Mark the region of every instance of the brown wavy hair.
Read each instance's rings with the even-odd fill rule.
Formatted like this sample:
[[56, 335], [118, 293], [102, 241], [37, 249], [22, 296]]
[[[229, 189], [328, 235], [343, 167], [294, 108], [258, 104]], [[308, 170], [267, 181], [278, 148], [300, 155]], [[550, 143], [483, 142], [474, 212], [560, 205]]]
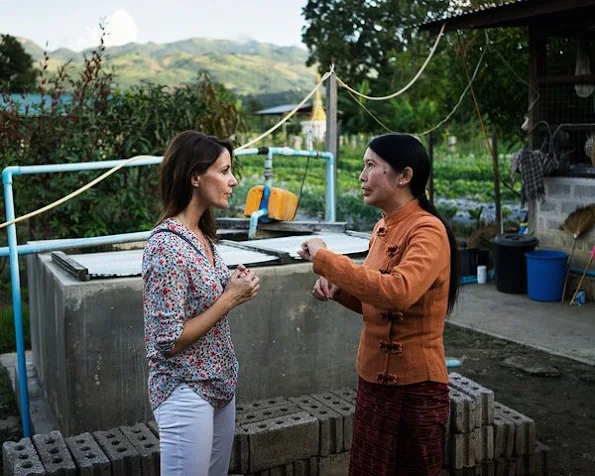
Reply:
[[[204, 134], [197, 131], [190, 130], [181, 133], [172, 139], [166, 150], [159, 171], [159, 182], [162, 207], [158, 223], [177, 215], [185, 209], [191, 201], [193, 190], [191, 180], [194, 174], [202, 175], [216, 161], [223, 151], [227, 149], [233, 161], [233, 145], [231, 141]], [[216, 241], [216, 221], [210, 207], [201, 217], [198, 225], [200, 229], [208, 239]]]

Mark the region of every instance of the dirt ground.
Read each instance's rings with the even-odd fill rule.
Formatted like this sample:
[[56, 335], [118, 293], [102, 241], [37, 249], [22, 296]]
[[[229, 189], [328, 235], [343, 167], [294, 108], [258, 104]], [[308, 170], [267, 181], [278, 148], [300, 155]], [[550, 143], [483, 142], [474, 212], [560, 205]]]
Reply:
[[[512, 343], [470, 331], [448, 324], [445, 333], [446, 356], [463, 359], [462, 366], [453, 370], [494, 391], [495, 400], [532, 418], [536, 423], [537, 439], [550, 448], [549, 467], [551, 476], [595, 476], [595, 367]], [[510, 368], [510, 361], [519, 368]]]

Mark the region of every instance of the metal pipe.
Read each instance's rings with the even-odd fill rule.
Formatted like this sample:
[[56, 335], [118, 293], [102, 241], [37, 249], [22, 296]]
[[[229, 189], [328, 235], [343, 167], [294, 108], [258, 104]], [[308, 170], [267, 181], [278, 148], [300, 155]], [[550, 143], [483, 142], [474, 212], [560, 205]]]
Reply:
[[[570, 267], [570, 272], [573, 272], [571, 273], [581, 275], [583, 274], [585, 270], [584, 269], [572, 267], [571, 269]], [[587, 270], [586, 275], [586, 276], [595, 277], [595, 270]]]
[[[72, 172], [77, 171], [90, 170], [111, 169], [127, 161], [125, 160], [113, 160], [109, 161], [101, 161], [78, 163], [56, 164], [52, 164], [29, 166], [12, 166], [6, 167], [3, 171], [3, 183], [5, 174], [16, 175], [25, 175], [45, 173]], [[155, 165], [161, 163], [164, 157], [154, 156], [147, 156], [147, 158], [137, 160], [126, 165], [126, 167], [132, 167], [148, 165]]]
[[[150, 231], [95, 237], [51, 240], [36, 242], [31, 242], [25, 245], [17, 245], [17, 251], [18, 255], [25, 255], [74, 248], [82, 248], [131, 242], [147, 240], [150, 234]], [[5, 257], [10, 255], [10, 247], [2, 247], [0, 250], [0, 257]]]
[[265, 159], [264, 166], [264, 170], [265, 186], [272, 187], [273, 165], [273, 152], [270, 148]]
[[256, 234], [258, 222], [258, 219], [262, 216], [266, 215], [267, 211], [267, 210], [263, 209], [259, 209], [251, 214], [250, 219], [248, 238], [252, 240], [256, 238]]
[[[24, 437], [31, 437], [29, 405], [28, 382], [26, 364], [21, 302], [20, 278], [17, 247], [18, 245], [16, 231], [16, 225], [12, 224], [7, 227], [8, 239], [8, 243], [10, 251], [9, 255], [11, 278], [14, 323], [17, 352], [17, 364], [19, 379], [19, 387], [21, 406], [21, 420]], [[3, 180], [6, 215], [7, 222], [15, 218], [11, 171], [4, 170], [2, 176]]]

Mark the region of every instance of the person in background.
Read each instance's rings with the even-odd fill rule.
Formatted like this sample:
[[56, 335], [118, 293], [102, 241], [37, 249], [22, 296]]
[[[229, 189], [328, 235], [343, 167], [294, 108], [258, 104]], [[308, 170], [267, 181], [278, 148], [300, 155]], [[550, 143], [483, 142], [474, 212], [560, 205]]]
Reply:
[[148, 382], [149, 399], [159, 428], [161, 456], [161, 474], [169, 476], [227, 476], [235, 427], [235, 394], [238, 372], [238, 363], [231, 338], [227, 315], [233, 308], [255, 297], [259, 289], [259, 277], [240, 264], [232, 275], [214, 245], [216, 238], [216, 224], [211, 208], [228, 208], [233, 188], [238, 184], [232, 172], [233, 149], [230, 142], [194, 131], [186, 131], [175, 137], [168, 146], [160, 170], [160, 187], [163, 209], [159, 222], [151, 234], [144, 251], [142, 265], [145, 337], [149, 371]]
[[360, 178], [364, 203], [382, 210], [383, 216], [373, 229], [366, 261], [360, 265], [345, 256], [330, 252], [322, 240], [316, 238], [305, 241], [298, 252], [303, 258], [313, 262], [314, 272], [320, 276], [311, 292], [321, 301], [333, 300], [363, 316], [363, 325], [357, 357], [358, 385], [349, 472], [350, 476], [440, 476], [442, 465], [442, 443], [449, 410], [448, 378], [443, 343], [443, 332], [446, 316], [453, 308], [458, 293], [459, 273], [458, 249], [454, 235], [447, 224], [426, 197], [425, 188], [430, 172], [430, 163], [423, 145], [414, 137], [402, 134], [386, 134], [373, 139], [365, 153]]

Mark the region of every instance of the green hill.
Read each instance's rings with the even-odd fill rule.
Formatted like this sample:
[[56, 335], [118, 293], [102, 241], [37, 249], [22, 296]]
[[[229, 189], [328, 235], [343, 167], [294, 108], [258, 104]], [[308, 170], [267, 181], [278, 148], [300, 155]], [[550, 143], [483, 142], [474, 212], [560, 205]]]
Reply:
[[[305, 66], [307, 51], [296, 47], [286, 47], [252, 41], [235, 41], [192, 38], [185, 40], [164, 44], [148, 43], [144, 44], [132, 43], [106, 49], [108, 63], [115, 68], [118, 87], [126, 88], [146, 82], [151, 82], [171, 86], [176, 86], [195, 80], [199, 71], [207, 70], [214, 79], [241, 96], [251, 95], [261, 97], [265, 97], [287, 92], [287, 97], [299, 98], [312, 89], [314, 82], [313, 69]], [[63, 48], [48, 53], [50, 58], [48, 69], [54, 71], [66, 61], [71, 60], [73, 68], [81, 68], [84, 54], [90, 55], [90, 50], [80, 53]], [[19, 38], [24, 47], [37, 63], [43, 58], [43, 49], [28, 39]]]

